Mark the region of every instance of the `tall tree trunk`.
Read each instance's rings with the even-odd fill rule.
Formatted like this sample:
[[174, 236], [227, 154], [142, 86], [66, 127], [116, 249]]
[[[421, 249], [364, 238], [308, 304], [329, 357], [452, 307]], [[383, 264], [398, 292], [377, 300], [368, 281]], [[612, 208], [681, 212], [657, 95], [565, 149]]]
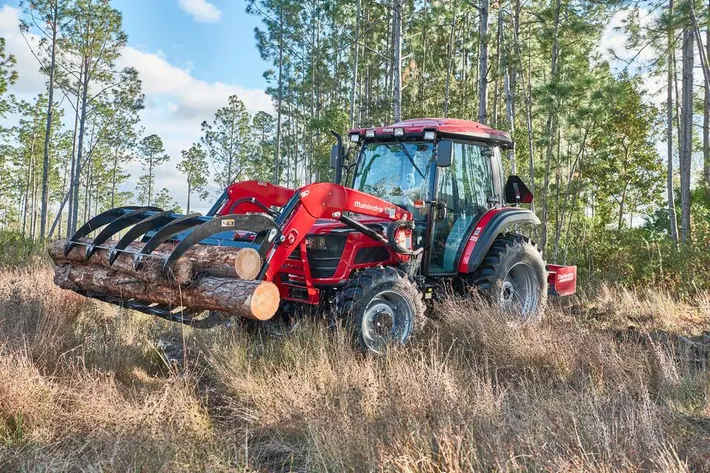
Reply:
[[503, 74], [502, 56], [503, 38], [503, 9], [501, 4], [499, 1], [498, 8], [497, 35], [496, 48], [496, 63], [497, 71], [495, 79], [494, 88], [493, 117], [493, 122], [496, 128], [500, 128], [498, 119], [499, 97], [499, 87], [500, 79]]
[[[81, 95], [80, 88], [83, 80], [81, 75], [78, 84], [75, 106], [75, 120], [72, 138], [71, 161], [70, 179], [68, 189], [67, 197], [61, 205], [62, 209], [66, 203], [68, 203], [67, 218], [67, 238], [70, 238], [72, 234], [72, 226], [71, 224], [73, 212], [73, 201], [74, 185], [76, 170], [76, 163], [77, 161], [76, 150], [80, 112], [79, 108]], [[50, 229], [50, 234], [53, 233]]]
[[190, 213], [191, 205], [191, 191], [192, 193], [191, 185], [189, 177], [188, 178], [188, 184], [187, 201], [187, 205], [186, 214], [188, 214]]
[[[540, 245], [545, 253], [547, 243], [548, 207], [547, 203], [550, 170], [554, 147], [554, 141], [553, 137], [556, 136], [557, 116], [557, 105], [553, 99], [548, 112], [544, 137], [548, 140], [546, 148], [546, 170], [544, 178], [543, 191], [543, 201], [541, 233]], [[550, 84], [555, 84], [557, 79], [557, 69], [559, 40], [558, 36], [561, 5], [561, 0], [556, 0], [554, 16], [553, 44], [552, 46]]]
[[404, 0], [393, 0], [393, 19], [392, 23], [393, 31], [393, 60], [392, 69], [393, 91], [393, 114], [394, 122], [399, 122], [401, 119], [401, 102], [402, 98], [401, 81], [401, 54], [402, 46], [401, 42], [402, 28], [402, 11]]
[[[703, 134], [703, 156], [704, 160], [703, 173], [703, 179], [707, 194], [710, 194], [710, 87], [706, 83], [705, 92], [704, 117]], [[707, 16], [706, 33], [706, 49], [705, 53], [706, 73], [708, 66], [708, 60], [710, 60], [710, 15]], [[708, 10], [710, 10], [710, 0], [708, 3]]]
[[93, 164], [90, 159], [87, 164], [86, 171], [86, 179], [84, 191], [83, 212], [82, 220], [87, 221], [89, 217], [89, 214], [91, 202], [91, 187], [93, 172]]
[[[513, 25], [513, 33], [514, 61], [506, 60], [505, 63], [506, 73], [505, 77], [506, 91], [506, 109], [508, 124], [511, 136], [515, 139], [515, 129], [516, 109], [515, 104], [517, 88], [517, 72], [521, 63], [520, 59], [519, 38], [519, 23], [520, 1], [515, 0], [513, 7], [513, 15], [512, 19]], [[509, 151], [511, 163], [511, 170], [512, 174], [517, 174], [516, 164], [516, 154], [515, 147]]]
[[487, 80], [488, 58], [488, 26], [489, 0], [481, 0], [479, 8], [480, 15], [479, 20], [479, 108], [478, 121], [481, 123], [486, 123], [488, 119], [487, 112]]
[[115, 208], [115, 196], [117, 184], [117, 171], [119, 154], [119, 150], [118, 146], [116, 146], [113, 163], [112, 174], [111, 197], [111, 208]]
[[151, 205], [152, 192], [153, 174], [153, 158], [151, 157], [149, 164], [148, 186], [147, 199], [147, 206]]
[[284, 47], [283, 28], [283, 11], [282, 2], [279, 2], [279, 44], [278, 67], [278, 88], [277, 111], [277, 121], [276, 140], [274, 162], [274, 184], [278, 185], [280, 178], [280, 163], [282, 132], [282, 114], [283, 92], [283, 51]]
[[23, 237], [27, 235], [26, 230], [27, 218], [29, 210], [29, 206], [30, 186], [31, 182], [32, 160], [31, 156], [28, 156], [28, 166], [26, 175], [24, 192], [24, 196], [22, 200], [23, 204], [22, 231]]
[[59, 0], [55, 0], [54, 5], [52, 23], [51, 56], [49, 70], [48, 97], [46, 124], [46, 131], [44, 147], [41, 206], [40, 225], [40, 239], [45, 237], [48, 214], [49, 198], [49, 169], [50, 165], [49, 152], [49, 147], [51, 136], [51, 130], [53, 110], [54, 80], [56, 61], [56, 47], [58, 27], [58, 10]]
[[682, 136], [680, 157], [681, 189], [681, 239], [683, 243], [689, 243], [691, 232], [690, 225], [691, 195], [690, 190], [691, 176], [693, 121], [693, 77], [694, 57], [693, 34], [689, 27], [684, 27], [683, 32], [683, 60], [682, 83], [682, 114], [681, 118]]
[[31, 188], [31, 202], [32, 200], [31, 212], [30, 235], [31, 239], [35, 239], [36, 235], [37, 209], [37, 176], [38, 172], [36, 158], [36, 133], [33, 132], [33, 138], [31, 148], [32, 161]]
[[[528, 60], [527, 89], [523, 83], [523, 85], [525, 103], [526, 121], [528, 141], [529, 151], [529, 175], [530, 179], [529, 186], [531, 192], [534, 196], [535, 190], [535, 176], [534, 153], [533, 131], [532, 120], [532, 107], [531, 60], [530, 47], [531, 29], [528, 25]], [[535, 212], [535, 203], [533, 199], [530, 205], [531, 211]]]
[[624, 186], [619, 204], [619, 212], [617, 226], [617, 231], [621, 231], [623, 220], [623, 215], [626, 198], [629, 182], [627, 181]]
[[456, 0], [454, 0], [452, 7], [452, 16], [448, 48], [448, 59], [445, 85], [444, 112], [444, 117], [448, 117], [450, 92], [450, 82], [452, 70], [454, 51], [454, 34], [456, 27], [456, 17], [457, 9]]
[[356, 92], [357, 86], [359, 59], [359, 49], [361, 14], [361, 0], [357, 0], [356, 5], [356, 17], [355, 36], [353, 60], [353, 67], [351, 84], [350, 109], [349, 115], [351, 128], [355, 126], [355, 105], [357, 96]]
[[81, 114], [79, 124], [76, 167], [73, 185], [74, 189], [73, 200], [73, 214], [71, 220], [71, 234], [76, 231], [78, 216], [79, 194], [80, 177], [82, 170], [83, 149], [85, 128], [87, 116], [88, 96], [88, 88], [90, 77], [90, 60], [87, 56], [83, 62], [83, 77], [81, 107]]
[[[669, 220], [669, 230], [671, 238], [676, 246], [678, 243], [678, 238], [677, 219], [675, 207], [673, 172], [673, 97], [674, 80], [673, 73], [673, 64], [675, 57], [672, 50], [674, 41], [674, 32], [673, 28], [669, 28], [667, 37], [668, 57], [667, 82], [667, 110], [666, 119], [667, 131], [666, 135], [667, 143], [667, 200]], [[673, 0], [669, 0], [669, 17], [673, 16]], [[708, 106], [706, 93], [706, 111]]]

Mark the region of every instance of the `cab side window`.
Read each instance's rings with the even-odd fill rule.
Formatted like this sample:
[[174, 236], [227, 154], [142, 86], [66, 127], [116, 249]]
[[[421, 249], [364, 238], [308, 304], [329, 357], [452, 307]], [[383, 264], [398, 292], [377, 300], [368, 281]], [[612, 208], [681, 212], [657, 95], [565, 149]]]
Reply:
[[454, 154], [452, 166], [439, 169], [438, 198], [440, 202], [445, 202], [448, 210], [447, 219], [435, 223], [433, 244], [430, 263], [430, 273], [456, 273], [456, 256], [469, 228], [490, 206], [489, 199], [495, 195], [491, 159], [494, 149], [487, 145], [456, 142], [454, 146]]

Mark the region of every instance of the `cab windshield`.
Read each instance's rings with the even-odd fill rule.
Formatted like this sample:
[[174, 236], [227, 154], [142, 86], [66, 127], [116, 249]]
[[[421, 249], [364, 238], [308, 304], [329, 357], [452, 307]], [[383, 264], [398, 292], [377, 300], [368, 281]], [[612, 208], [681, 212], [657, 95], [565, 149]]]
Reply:
[[433, 142], [395, 142], [393, 143], [370, 143], [363, 146], [355, 172], [353, 188], [360, 191], [373, 195], [409, 211], [414, 212], [414, 200], [426, 200], [430, 168], [430, 164], [433, 157]]

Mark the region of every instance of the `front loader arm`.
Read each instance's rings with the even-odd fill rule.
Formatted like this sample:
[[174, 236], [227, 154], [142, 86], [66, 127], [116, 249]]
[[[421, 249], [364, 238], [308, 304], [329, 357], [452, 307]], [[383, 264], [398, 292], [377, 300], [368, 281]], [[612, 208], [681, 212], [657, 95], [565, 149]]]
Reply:
[[271, 207], [281, 207], [285, 205], [294, 194], [294, 190], [266, 182], [253, 180], [251, 181], [243, 181], [230, 185], [225, 192], [225, 201], [220, 207], [217, 214], [221, 216], [234, 214], [259, 213], [264, 212], [271, 213]]
[[411, 213], [397, 206], [371, 195], [339, 185], [330, 183], [318, 183], [306, 186], [300, 189], [297, 196], [298, 202], [293, 206], [289, 206], [291, 215], [285, 216], [285, 224], [282, 229], [281, 241], [276, 244], [267, 257], [265, 279], [272, 280], [290, 254], [296, 249], [318, 219], [327, 219], [340, 220], [344, 212], [351, 212], [369, 216], [386, 218], [392, 221], [412, 221]]

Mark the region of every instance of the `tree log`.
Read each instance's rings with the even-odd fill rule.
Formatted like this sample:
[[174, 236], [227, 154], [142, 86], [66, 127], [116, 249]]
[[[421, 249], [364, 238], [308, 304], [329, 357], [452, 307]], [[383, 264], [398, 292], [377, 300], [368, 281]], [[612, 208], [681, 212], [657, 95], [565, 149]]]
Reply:
[[268, 320], [276, 313], [279, 303], [279, 292], [277, 286], [267, 281], [249, 281], [205, 276], [197, 279], [189, 286], [182, 288], [166, 281], [161, 283], [148, 283], [133, 276], [96, 265], [76, 265], [72, 263], [60, 263], [55, 269], [54, 281], [59, 287], [81, 293], [85, 292], [119, 297], [126, 300], [131, 299], [147, 303], [156, 303], [168, 305], [173, 308], [182, 306], [200, 310], [213, 310], [238, 316], [260, 320]]
[[262, 265], [262, 261], [258, 251], [252, 248], [237, 248], [221, 246], [217, 246], [197, 245], [186, 252], [185, 256], [192, 262], [194, 274], [200, 273], [218, 277], [237, 278], [245, 280], [254, 280], [258, 275]]
[[[144, 245], [140, 243], [132, 243], [126, 248], [126, 252], [120, 253], [113, 265], [109, 265], [109, 248], [113, 248], [117, 242], [113, 241], [106, 242], [101, 248], [97, 248], [89, 261], [84, 258], [88, 247], [82, 244], [75, 246], [65, 257], [64, 250], [67, 240], [61, 239], [52, 242], [48, 248], [48, 253], [57, 265], [67, 262], [80, 265], [95, 265], [109, 268], [149, 283], [165, 282], [166, 280], [173, 281], [179, 284], [186, 284], [192, 280], [193, 270], [191, 261], [183, 257], [174, 264], [170, 273], [166, 276], [163, 271], [163, 265], [167, 254], [174, 249], [175, 244], [165, 244], [158, 247], [162, 252], [145, 259], [143, 265], [139, 271], [134, 268], [134, 262], [133, 253], [138, 253]], [[90, 243], [91, 239], [82, 239], [82, 243]]]
[[[258, 275], [262, 264], [260, 254], [252, 248], [240, 248], [217, 246], [197, 245], [191, 248], [173, 265], [169, 274], [165, 275], [163, 271], [163, 264], [176, 245], [171, 243], [162, 244], [148, 257], [143, 260], [143, 267], [135, 271], [133, 254], [140, 252], [144, 244], [136, 242], [131, 243], [118, 257], [111, 267], [108, 260], [111, 248], [115, 247], [117, 241], [108, 241], [96, 250], [89, 261], [85, 261], [86, 246], [82, 244], [75, 246], [66, 257], [63, 250], [68, 240], [61, 239], [53, 242], [48, 249], [49, 254], [56, 264], [69, 261], [83, 265], [98, 265], [128, 274], [147, 282], [159, 282], [167, 280], [183, 285], [194, 280], [200, 275], [207, 275], [226, 278], [238, 278], [244, 280], [254, 280]], [[91, 244], [91, 239], [82, 239], [80, 243]]]

